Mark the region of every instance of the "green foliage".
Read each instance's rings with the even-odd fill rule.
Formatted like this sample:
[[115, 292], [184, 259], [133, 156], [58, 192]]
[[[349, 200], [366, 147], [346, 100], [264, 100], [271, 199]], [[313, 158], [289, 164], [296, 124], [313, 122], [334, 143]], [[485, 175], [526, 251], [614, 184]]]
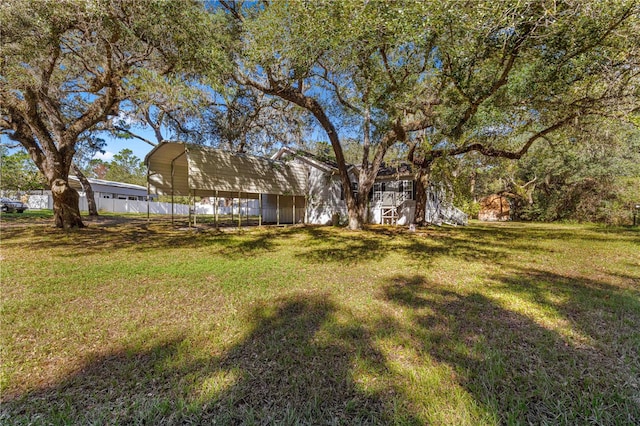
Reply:
[[[632, 1], [604, 2], [579, 1], [568, 3], [544, 2], [378, 2], [322, 1], [298, 2], [249, 3], [233, 12], [237, 28], [237, 79], [276, 97], [281, 97], [313, 111], [326, 132], [339, 163], [348, 138], [362, 143], [361, 157], [375, 159], [374, 170], [394, 143], [403, 142], [415, 146], [414, 164], [429, 169], [435, 160], [445, 162], [474, 151], [493, 157], [521, 158], [532, 146], [583, 117], [604, 116], [626, 119], [638, 103], [637, 61], [640, 56], [638, 5]], [[530, 181], [514, 179], [513, 190]], [[519, 196], [529, 198], [529, 189]]]
[[0, 189], [13, 192], [21, 192], [45, 188], [47, 186], [42, 175], [26, 152], [20, 150], [10, 154], [8, 150], [4, 145], [0, 145]]
[[133, 154], [133, 151], [125, 148], [113, 156], [113, 159], [107, 162], [98, 159], [94, 159], [89, 162], [89, 169], [86, 176], [95, 178], [119, 182], [135, 184], [145, 186], [146, 184], [146, 168], [141, 160]]
[[[592, 117], [583, 119], [572, 128], [568, 128], [543, 143], [533, 147], [529, 153], [517, 162], [506, 160], [487, 161], [477, 157], [471, 162], [472, 156], [457, 160], [458, 173], [454, 179], [450, 173], [448, 178], [454, 182], [457, 203], [464, 206], [469, 204], [473, 199], [503, 191], [514, 201], [515, 215], [523, 219], [549, 221], [562, 220], [600, 222], [614, 224], [629, 224], [631, 220], [630, 208], [637, 198], [640, 179], [640, 131], [637, 127], [611, 120], [606, 121]], [[476, 178], [475, 193], [469, 192], [469, 184], [472, 175]]]

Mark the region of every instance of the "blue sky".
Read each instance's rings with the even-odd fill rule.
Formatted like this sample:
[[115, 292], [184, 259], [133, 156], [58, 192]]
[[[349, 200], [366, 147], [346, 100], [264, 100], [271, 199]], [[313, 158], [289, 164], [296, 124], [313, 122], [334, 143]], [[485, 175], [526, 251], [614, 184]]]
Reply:
[[[104, 149], [105, 153], [104, 154], [98, 153], [94, 158], [99, 158], [105, 161], [110, 161], [114, 155], [123, 149], [127, 148], [133, 151], [134, 155], [138, 157], [142, 162], [147, 154], [153, 147], [146, 143], [137, 139], [120, 139], [105, 135], [100, 136], [108, 143]], [[154, 135], [151, 129], [137, 129], [139, 135], [154, 141]], [[17, 142], [11, 141], [7, 135], [0, 135], [0, 143], [3, 145], [12, 146], [17, 144]]]
[[[108, 143], [104, 149], [105, 153], [104, 154], [98, 153], [94, 158], [99, 158], [105, 161], [110, 161], [113, 155], [126, 148], [132, 150], [135, 156], [136, 156], [142, 161], [144, 158], [153, 148], [152, 146], [138, 139], [120, 139], [105, 135], [101, 137]], [[155, 138], [153, 131], [144, 129], [146, 130], [138, 130], [138, 134], [150, 140], [154, 140]]]

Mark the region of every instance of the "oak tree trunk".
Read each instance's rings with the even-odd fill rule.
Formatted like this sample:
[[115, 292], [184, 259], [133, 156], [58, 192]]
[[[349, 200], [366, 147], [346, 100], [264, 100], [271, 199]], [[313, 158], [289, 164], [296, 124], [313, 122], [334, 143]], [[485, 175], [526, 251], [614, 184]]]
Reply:
[[69, 185], [68, 181], [61, 178], [56, 178], [51, 184], [51, 188], [53, 199], [55, 225], [59, 228], [82, 228], [85, 226], [82, 221], [79, 209], [79, 196], [76, 190]]
[[348, 209], [348, 220], [349, 218], [348, 227], [351, 230], [362, 230], [367, 220], [368, 201], [367, 197], [360, 194], [359, 193], [355, 203], [354, 208]]
[[427, 196], [426, 192], [429, 184], [429, 168], [420, 167], [416, 175], [416, 203], [414, 219], [414, 223], [419, 226], [425, 226]]
[[89, 181], [77, 165], [73, 162], [72, 167], [82, 186], [87, 200], [89, 216], [98, 216], [97, 203], [96, 205], [95, 196], [92, 187]]

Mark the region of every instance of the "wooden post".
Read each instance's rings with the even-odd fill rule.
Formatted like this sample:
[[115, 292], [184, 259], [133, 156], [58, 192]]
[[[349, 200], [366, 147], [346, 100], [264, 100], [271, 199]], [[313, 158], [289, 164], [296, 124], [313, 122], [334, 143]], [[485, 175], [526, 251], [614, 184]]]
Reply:
[[262, 194], [260, 193], [258, 194], [259, 206], [259, 219], [258, 217], [259, 222], [259, 226], [262, 226]]
[[276, 213], [277, 225], [280, 225], [280, 197], [278, 193], [277, 198], [277, 204]]
[[305, 194], [304, 201], [305, 208], [304, 213], [304, 224], [306, 225], [308, 222], [308, 196], [306, 195]]

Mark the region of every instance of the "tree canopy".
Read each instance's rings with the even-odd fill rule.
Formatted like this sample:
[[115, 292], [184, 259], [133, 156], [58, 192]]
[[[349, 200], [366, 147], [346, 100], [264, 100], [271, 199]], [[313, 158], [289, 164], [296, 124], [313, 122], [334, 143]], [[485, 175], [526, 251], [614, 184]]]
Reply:
[[41, 174], [35, 166], [25, 151], [21, 150], [11, 153], [7, 147], [0, 145], [0, 189], [13, 192], [23, 192], [32, 190], [43, 189], [46, 184]]
[[[57, 211], [72, 211], [73, 197], [65, 182], [79, 136], [89, 130], [101, 129], [141, 139], [133, 130], [137, 122], [151, 126], [157, 143], [167, 137], [163, 130], [186, 140], [205, 141], [237, 150], [303, 141], [309, 122], [324, 133], [337, 163], [345, 195], [351, 229], [363, 226], [371, 186], [391, 148], [415, 165], [419, 208], [435, 164], [466, 156], [520, 159], [539, 143], [564, 137], [567, 132], [584, 132], [586, 124], [606, 120], [639, 124], [640, 7], [635, 0], [593, 1], [420, 2], [353, 1], [201, 2], [129, 0], [89, 2], [15, 2], [2, 6], [2, 110], [1, 129], [24, 146], [58, 195]], [[357, 153], [356, 192], [348, 171], [345, 149], [350, 157]], [[79, 217], [60, 215], [58, 223], [81, 224]], [[577, 136], [577, 145], [587, 147], [590, 139]]]
[[381, 2], [323, 1], [319, 2], [280, 2], [243, 5], [221, 1], [235, 21], [237, 34], [235, 80], [309, 110], [326, 133], [334, 151], [345, 189], [351, 187], [342, 151], [344, 139], [357, 134], [363, 146], [358, 183], [361, 196], [351, 197], [352, 191], [346, 191], [351, 227], [358, 228], [363, 221], [368, 192], [388, 148], [399, 142], [410, 145], [409, 158], [426, 178], [432, 165], [439, 158], [475, 152], [494, 157], [521, 158], [533, 144], [590, 116], [625, 118], [637, 113], [639, 40], [638, 4], [630, 1], [595, 3], [588, 1], [562, 2]]

